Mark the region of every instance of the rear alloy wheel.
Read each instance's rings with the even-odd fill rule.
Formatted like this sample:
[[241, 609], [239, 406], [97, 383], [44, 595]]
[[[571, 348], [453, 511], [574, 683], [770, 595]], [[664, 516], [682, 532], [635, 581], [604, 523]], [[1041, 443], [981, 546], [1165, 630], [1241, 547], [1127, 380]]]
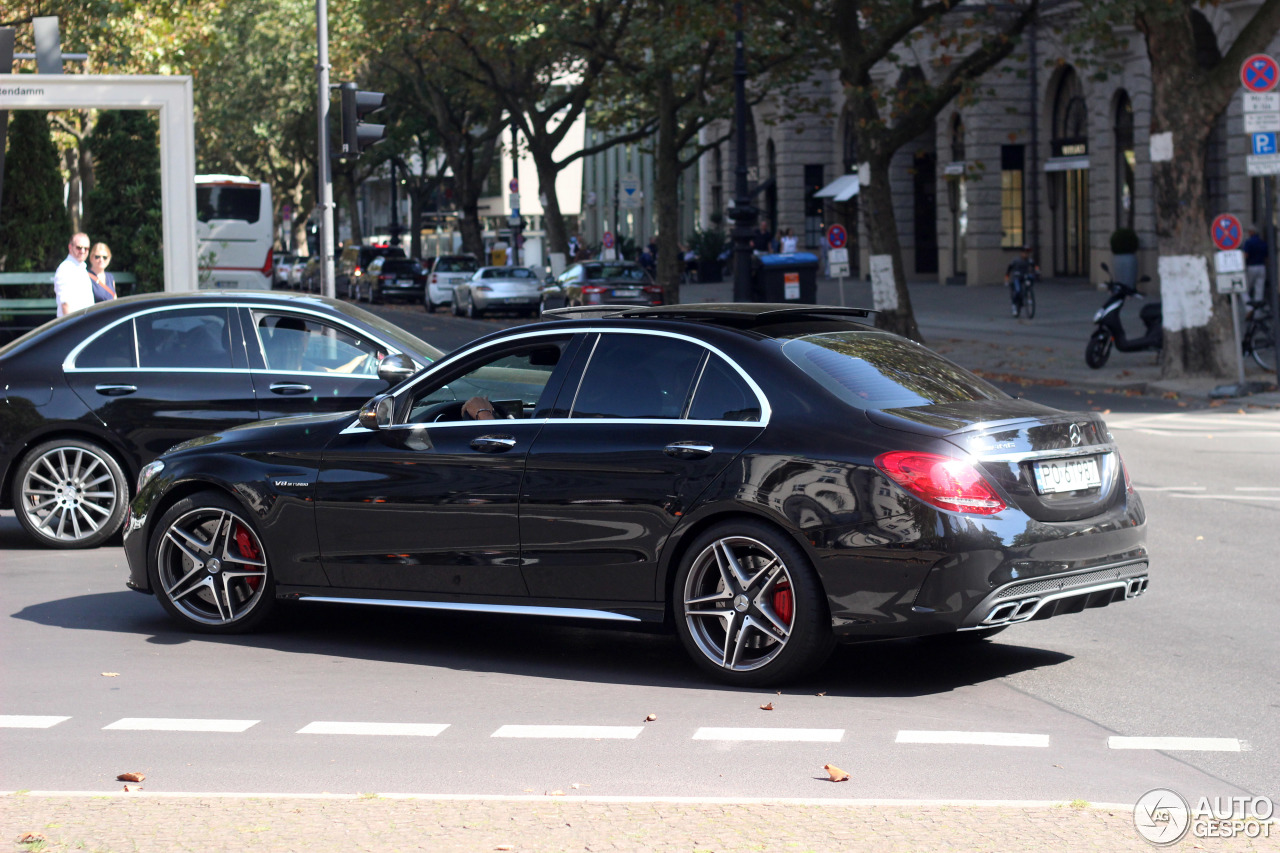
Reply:
[[102, 543], [118, 530], [124, 519], [128, 498], [128, 488], [124, 474], [114, 457], [95, 443], [73, 439], [62, 439], [39, 444], [23, 458], [14, 478], [13, 502], [19, 521], [28, 532], [46, 546], [67, 549], [93, 547]]
[[826, 660], [834, 646], [825, 597], [809, 561], [797, 545], [768, 525], [747, 519], [714, 525], [697, 539], [687, 553], [677, 574], [673, 593], [677, 628], [681, 639], [696, 665], [721, 679], [739, 686], [770, 685], [809, 674]]
[[473, 297], [468, 293], [468, 298], [466, 310], [466, 317], [472, 319], [477, 319], [481, 316], [481, 312], [476, 308]]
[[240, 506], [228, 497], [216, 492], [202, 492], [183, 499], [169, 509], [157, 524], [149, 545], [152, 589], [168, 613], [189, 628], [206, 633], [235, 633], [253, 630], [268, 616], [274, 604], [274, 581], [260, 537]]
[[1104, 366], [1109, 357], [1112, 345], [1112, 335], [1099, 327], [1092, 335], [1086, 347], [1085, 359], [1088, 366], [1093, 369], [1098, 369]]

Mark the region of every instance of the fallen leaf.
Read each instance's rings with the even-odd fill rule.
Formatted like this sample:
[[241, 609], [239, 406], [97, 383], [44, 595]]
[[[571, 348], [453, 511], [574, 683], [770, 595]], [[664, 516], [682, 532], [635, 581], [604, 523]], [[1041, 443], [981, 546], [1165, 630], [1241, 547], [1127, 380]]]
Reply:
[[515, 849], [514, 845], [504, 844], [493, 848], [497, 851], [511, 851]]
[[38, 832], [27, 832], [18, 837], [17, 843], [24, 844], [34, 844], [48, 841], [44, 834]]
[[576, 790], [582, 788], [581, 783], [576, 783], [576, 782], [571, 784], [571, 788]]
[[114, 672], [102, 672], [101, 675], [105, 677], [118, 677], [120, 673]]
[[1204, 537], [1202, 536], [1197, 536], [1195, 540], [1200, 541], [1204, 539]]
[[140, 772], [127, 772], [118, 775], [116, 780], [126, 782], [141, 782], [145, 780], [145, 775]]
[[836, 766], [830, 764], [826, 764], [822, 766], [828, 773], [832, 782], [848, 781], [850, 778], [849, 774]]
[[122, 789], [126, 792], [134, 792], [143, 790], [141, 785], [130, 785], [126, 784]]
[[827, 695], [825, 691], [814, 694], [819, 697], [823, 697]]
[[772, 702], [759, 706], [761, 710], [772, 711], [774, 708]]
[[565, 792], [559, 789], [547, 792], [546, 793], [547, 796], [565, 796]]
[[657, 714], [651, 713], [645, 717], [645, 721], [648, 722], [655, 721], [657, 718]]

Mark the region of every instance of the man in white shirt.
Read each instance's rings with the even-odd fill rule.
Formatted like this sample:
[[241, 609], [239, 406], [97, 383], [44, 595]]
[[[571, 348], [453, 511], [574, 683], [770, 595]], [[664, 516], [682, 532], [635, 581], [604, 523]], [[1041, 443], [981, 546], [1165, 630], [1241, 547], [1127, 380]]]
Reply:
[[75, 233], [68, 244], [69, 256], [61, 262], [55, 273], [54, 286], [58, 317], [94, 304], [92, 281], [88, 272], [86, 263], [90, 246], [89, 237], [83, 233]]

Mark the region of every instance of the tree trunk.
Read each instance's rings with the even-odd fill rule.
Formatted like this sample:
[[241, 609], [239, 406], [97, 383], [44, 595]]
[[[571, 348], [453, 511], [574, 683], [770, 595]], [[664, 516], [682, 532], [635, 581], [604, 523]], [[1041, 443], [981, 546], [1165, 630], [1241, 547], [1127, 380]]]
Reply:
[[559, 252], [568, 257], [568, 235], [559, 204], [556, 183], [559, 171], [554, 162], [554, 153], [539, 146], [530, 145], [530, 151], [534, 161], [539, 183], [539, 192], [545, 200], [543, 204], [543, 224], [546, 233], [549, 253]]
[[[879, 313], [876, 319], [876, 326], [924, 343], [915, 319], [906, 283], [889, 175], [889, 157], [880, 157], [869, 160], [870, 183], [862, 185], [859, 190], [862, 219], [867, 226], [871, 263], [874, 307]], [[863, 144], [862, 134], [859, 134], [859, 148], [864, 151], [872, 146]]]
[[663, 287], [665, 304], [677, 304], [679, 300], [679, 288], [684, 262], [680, 252], [679, 207], [680, 152], [677, 138], [678, 122], [673, 104], [674, 96], [672, 79], [667, 73], [659, 84], [658, 101], [659, 111], [655, 158], [654, 206], [656, 211], [659, 244], [657, 259], [657, 283]]
[[1161, 57], [1195, 57], [1195, 45], [1185, 18], [1156, 15], [1139, 23], [1146, 36], [1151, 65], [1153, 95], [1151, 133], [1155, 148], [1162, 133], [1172, 140], [1171, 158], [1152, 163], [1161, 294], [1164, 316], [1163, 378], [1203, 375], [1230, 379], [1236, 368], [1230, 297], [1214, 293], [1210, 219], [1222, 211], [1207, 211], [1204, 166], [1209, 133], [1215, 119], [1228, 103], [1232, 91], [1218, 92], [1204, 83], [1203, 72], [1194, 61], [1164, 62]]

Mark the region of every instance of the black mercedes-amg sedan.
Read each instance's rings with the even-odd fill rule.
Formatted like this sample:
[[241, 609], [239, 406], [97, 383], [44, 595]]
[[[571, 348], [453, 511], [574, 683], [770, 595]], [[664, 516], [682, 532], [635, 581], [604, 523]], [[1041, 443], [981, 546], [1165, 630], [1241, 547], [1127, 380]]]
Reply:
[[441, 356], [441, 351], [366, 311], [323, 297], [264, 291], [203, 291], [141, 295], [97, 304], [48, 323], [0, 348], [0, 508], [13, 508], [23, 527], [39, 542], [57, 548], [92, 547], [108, 539], [122, 525], [133, 482], [141, 468], [175, 443], [246, 422], [269, 417], [350, 410]]
[[836, 641], [936, 635], [983, 638], [1016, 623], [1113, 604], [1143, 594], [1147, 583], [1144, 511], [1104, 422], [1097, 414], [1069, 413], [1012, 398], [922, 346], [869, 325], [867, 311], [806, 306], [720, 304], [562, 310], [547, 322], [507, 329], [471, 343], [353, 412], [244, 425], [177, 446], [143, 469], [124, 533], [132, 589], [155, 594], [176, 621], [197, 632], [240, 632], [261, 625], [279, 599], [543, 616], [673, 626], [697, 665], [733, 683], [752, 686], [792, 679], [822, 664]]

